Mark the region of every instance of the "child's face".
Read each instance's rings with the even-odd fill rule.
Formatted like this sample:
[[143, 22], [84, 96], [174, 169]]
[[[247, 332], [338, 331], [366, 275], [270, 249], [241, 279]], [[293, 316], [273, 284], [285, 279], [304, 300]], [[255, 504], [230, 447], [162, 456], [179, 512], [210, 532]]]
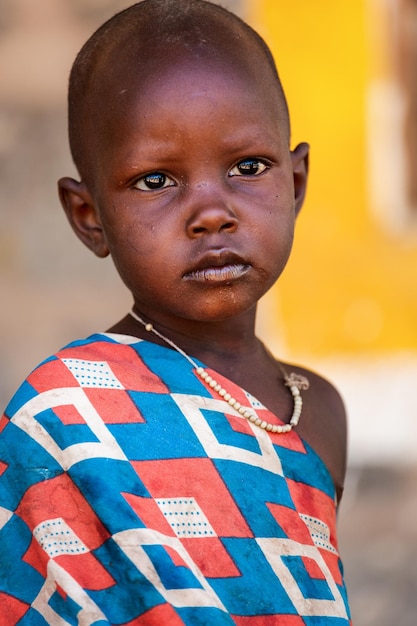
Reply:
[[294, 164], [305, 164], [306, 148], [300, 156], [289, 153], [288, 131], [278, 112], [277, 91], [272, 79], [253, 82], [243, 70], [231, 71], [196, 59], [180, 60], [156, 64], [154, 74], [149, 67], [136, 86], [120, 79], [115, 90], [116, 96], [107, 104], [113, 118], [106, 122], [106, 132], [93, 146], [97, 158], [90, 188], [91, 208], [102, 231], [101, 245], [93, 247], [101, 257], [109, 250], [123, 280], [132, 293], [138, 310], [155, 321], [172, 325], [173, 319], [204, 321], [224, 320], [251, 310], [260, 297], [273, 285], [285, 266], [292, 245], [296, 203], [294, 183]]

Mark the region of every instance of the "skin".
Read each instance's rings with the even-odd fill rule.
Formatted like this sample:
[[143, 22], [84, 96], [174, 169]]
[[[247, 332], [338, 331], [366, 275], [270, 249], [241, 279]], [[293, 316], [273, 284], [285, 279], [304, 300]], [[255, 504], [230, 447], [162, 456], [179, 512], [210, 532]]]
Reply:
[[[107, 74], [103, 91], [111, 115], [103, 112], [88, 147], [92, 158], [88, 182], [64, 178], [59, 181], [60, 199], [75, 233], [100, 258], [110, 254], [120, 275], [133, 296], [135, 311], [188, 353], [248, 390], [273, 412], [287, 422], [292, 412], [292, 397], [284, 385], [281, 367], [254, 334], [257, 301], [275, 283], [286, 265], [291, 250], [295, 220], [303, 201], [306, 187], [308, 146], [304, 143], [289, 151], [288, 125], [283, 121], [275, 83], [269, 68], [259, 73], [259, 59], [240, 61], [229, 57], [221, 59], [181, 52], [164, 51], [161, 46], [158, 59], [141, 65], [140, 73], [131, 64]], [[342, 492], [346, 459], [346, 426], [343, 405], [336, 390], [324, 379], [297, 366], [285, 366], [286, 370], [308, 375], [311, 389], [303, 393], [304, 406], [298, 432], [321, 456], [333, 477], [339, 498]], [[128, 316], [113, 326], [110, 331], [159, 341]]]

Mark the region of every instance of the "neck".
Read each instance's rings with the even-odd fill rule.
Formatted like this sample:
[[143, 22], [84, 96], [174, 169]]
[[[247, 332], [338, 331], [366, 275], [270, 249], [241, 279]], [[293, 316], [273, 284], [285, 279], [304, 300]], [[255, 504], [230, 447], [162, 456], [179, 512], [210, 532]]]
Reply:
[[[226, 320], [219, 322], [197, 322], [186, 320], [167, 320], [163, 317], [154, 316], [153, 318], [141, 312], [134, 306], [133, 314], [139, 316], [145, 324], [150, 323], [164, 338], [168, 338], [187, 353], [205, 362], [218, 358], [227, 361], [245, 358], [245, 355], [254, 355], [261, 345], [255, 334], [255, 322], [256, 308], [230, 320]], [[156, 335], [149, 336], [142, 323], [128, 316], [124, 321], [122, 332], [128, 332], [154, 342], [164, 344], [163, 340]], [[117, 326], [114, 330], [120, 332]], [[130, 329], [125, 328], [127, 323]]]

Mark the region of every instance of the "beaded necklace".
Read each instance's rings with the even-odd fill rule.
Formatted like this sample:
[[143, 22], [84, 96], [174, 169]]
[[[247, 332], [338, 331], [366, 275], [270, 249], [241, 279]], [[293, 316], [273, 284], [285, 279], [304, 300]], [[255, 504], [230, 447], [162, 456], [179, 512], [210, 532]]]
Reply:
[[309, 382], [306, 377], [293, 373], [288, 375], [282, 367], [280, 366], [284, 379], [284, 385], [288, 387], [293, 398], [294, 405], [292, 415], [288, 424], [279, 425], [270, 423], [260, 418], [251, 410], [243, 406], [202, 367], [197, 364], [193, 359], [171, 340], [155, 329], [152, 323], [145, 322], [135, 311], [131, 310], [130, 313], [131, 317], [144, 326], [145, 330], [154, 334], [170, 346], [190, 362], [198, 376], [207, 384], [224, 400], [250, 422], [263, 429], [269, 432], [282, 434], [290, 432], [298, 423], [301, 415], [303, 403], [300, 390], [309, 388]]

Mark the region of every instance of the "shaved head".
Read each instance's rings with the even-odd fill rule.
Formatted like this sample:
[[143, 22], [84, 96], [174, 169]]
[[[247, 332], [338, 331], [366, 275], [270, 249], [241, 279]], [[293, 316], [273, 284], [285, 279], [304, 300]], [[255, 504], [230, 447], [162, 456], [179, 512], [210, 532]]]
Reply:
[[140, 89], [141, 82], [151, 75], [156, 76], [160, 66], [190, 59], [216, 65], [223, 72], [230, 72], [231, 81], [235, 71], [243, 71], [254, 85], [265, 80], [276, 85], [276, 101], [278, 120], [289, 130], [288, 108], [271, 52], [261, 37], [249, 26], [234, 14], [219, 6], [204, 0], [144, 0], [110, 18], [90, 38], [79, 52], [71, 70], [68, 100], [69, 141], [73, 160], [83, 180], [88, 180], [94, 157], [89, 139], [97, 133], [106, 134], [106, 121], [113, 115], [122, 115], [123, 95], [133, 85]]

